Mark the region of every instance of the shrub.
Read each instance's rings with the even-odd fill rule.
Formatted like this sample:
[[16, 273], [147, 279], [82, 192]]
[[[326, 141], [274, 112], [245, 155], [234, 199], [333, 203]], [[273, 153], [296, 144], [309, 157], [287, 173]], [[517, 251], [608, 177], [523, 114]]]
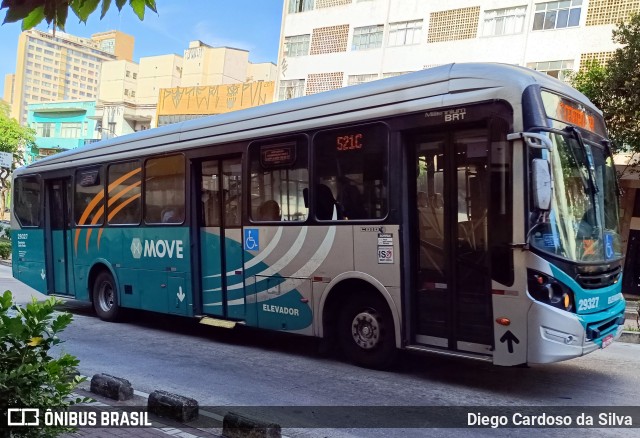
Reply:
[[0, 259], [8, 259], [11, 253], [11, 243], [7, 241], [0, 240]]
[[[71, 323], [72, 315], [68, 313], [57, 313], [55, 307], [60, 301], [52, 297], [40, 303], [35, 300], [23, 307], [16, 305], [9, 290], [0, 297], [0, 423], [6, 424], [7, 408], [39, 408], [41, 413], [49, 408], [58, 410], [67, 408], [71, 405], [91, 401], [86, 398], [71, 398], [72, 392], [85, 378], [78, 376], [76, 369], [79, 363], [76, 357], [68, 354], [61, 354], [57, 359], [50, 356], [50, 349], [61, 342], [57, 335]], [[62, 427], [44, 427], [41, 414], [40, 427], [14, 427], [10, 428], [11, 436], [20, 437], [49, 437], [74, 430]]]

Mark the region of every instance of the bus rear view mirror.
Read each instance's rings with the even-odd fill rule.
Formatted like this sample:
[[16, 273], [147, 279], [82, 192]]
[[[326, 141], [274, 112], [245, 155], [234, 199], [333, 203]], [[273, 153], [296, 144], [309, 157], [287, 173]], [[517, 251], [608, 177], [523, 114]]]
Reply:
[[533, 199], [535, 207], [540, 210], [550, 210], [552, 192], [551, 181], [551, 176], [549, 163], [546, 159], [535, 158], [532, 162], [532, 173], [533, 195]]

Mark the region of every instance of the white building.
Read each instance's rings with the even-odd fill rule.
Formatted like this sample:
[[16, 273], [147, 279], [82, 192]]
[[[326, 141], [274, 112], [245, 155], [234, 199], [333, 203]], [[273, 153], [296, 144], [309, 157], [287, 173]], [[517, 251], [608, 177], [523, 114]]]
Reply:
[[587, 60], [605, 61], [617, 47], [612, 41], [612, 30], [631, 13], [640, 11], [640, 0], [567, 0], [563, 1], [525, 0], [452, 0], [444, 2], [429, 0], [285, 0], [278, 65], [277, 100], [301, 96], [453, 62], [501, 62], [527, 66], [561, 78], [566, 70], [576, 70]]

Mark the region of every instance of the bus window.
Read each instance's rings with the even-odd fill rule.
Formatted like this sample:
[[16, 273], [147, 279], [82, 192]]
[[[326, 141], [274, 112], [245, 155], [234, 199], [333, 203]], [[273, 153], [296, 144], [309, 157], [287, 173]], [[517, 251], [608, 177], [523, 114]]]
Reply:
[[[337, 220], [381, 219], [387, 215], [388, 203], [387, 175], [388, 137], [387, 129], [382, 123], [320, 132], [314, 137], [315, 169], [318, 188], [328, 187], [336, 201], [337, 209]], [[329, 219], [317, 213], [324, 208], [317, 204], [316, 219]], [[316, 203], [321, 202], [320, 191], [316, 191]]]
[[108, 223], [117, 225], [128, 224], [139, 224], [141, 216], [141, 167], [138, 161], [114, 164], [109, 166], [107, 175], [108, 185]]
[[76, 178], [74, 204], [75, 220], [77, 225], [100, 225], [103, 223], [104, 211], [104, 187], [101, 175], [102, 170], [100, 166], [82, 169], [76, 172]]
[[304, 194], [309, 185], [308, 158], [308, 145], [305, 137], [299, 137], [288, 141], [280, 141], [276, 143], [266, 143], [254, 144], [250, 146], [251, 192], [251, 220], [256, 221], [292, 221], [303, 222], [308, 218], [308, 211], [304, 201]]
[[185, 160], [183, 155], [175, 155], [165, 157], [150, 159], [145, 162], [145, 222], [152, 224], [166, 223], [171, 224], [183, 223], [184, 219], [185, 203]]
[[31, 177], [17, 178], [15, 182], [14, 203], [14, 211], [16, 216], [22, 227], [36, 227], [40, 226], [40, 212], [41, 208], [40, 197], [41, 189], [40, 182], [40, 178], [36, 176]]

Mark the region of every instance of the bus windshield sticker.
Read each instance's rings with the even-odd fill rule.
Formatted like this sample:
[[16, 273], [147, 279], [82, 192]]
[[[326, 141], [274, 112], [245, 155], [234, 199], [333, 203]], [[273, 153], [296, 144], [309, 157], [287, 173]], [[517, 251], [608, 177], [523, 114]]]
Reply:
[[99, 177], [99, 169], [94, 169], [92, 170], [84, 171], [80, 173], [80, 178], [79, 185], [82, 187], [86, 187], [95, 186], [100, 184]]
[[285, 143], [276, 145], [264, 146], [261, 147], [261, 164], [264, 169], [285, 166], [294, 166], [296, 159], [296, 144], [292, 142], [290, 143]]
[[259, 229], [244, 229], [244, 251], [259, 251]]
[[544, 234], [543, 237], [544, 246], [554, 248], [559, 246], [559, 242], [557, 238], [552, 234]]

